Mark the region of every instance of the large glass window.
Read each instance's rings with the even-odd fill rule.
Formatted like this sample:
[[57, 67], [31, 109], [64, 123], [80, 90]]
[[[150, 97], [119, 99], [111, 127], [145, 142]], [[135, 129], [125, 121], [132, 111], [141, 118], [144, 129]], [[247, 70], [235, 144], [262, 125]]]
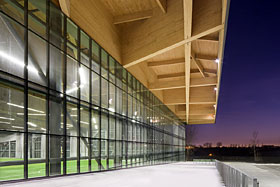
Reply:
[[[52, 1], [42, 0], [28, 0], [28, 6], [24, 8], [24, 1], [18, 0], [0, 0], [0, 143], [0, 181], [61, 175], [121, 168], [132, 167], [142, 164], [149, 165], [156, 163], [161, 163], [160, 159], [167, 162], [179, 160], [184, 158], [185, 128], [179, 126], [182, 122], [130, 73], [107, 52], [72, 21], [63, 14], [59, 8]], [[28, 175], [24, 175], [24, 164], [28, 170]], [[27, 12], [26, 21], [23, 12]], [[29, 60], [26, 68], [25, 60]], [[24, 38], [26, 32], [28, 39]], [[26, 155], [28, 159], [24, 161]]]

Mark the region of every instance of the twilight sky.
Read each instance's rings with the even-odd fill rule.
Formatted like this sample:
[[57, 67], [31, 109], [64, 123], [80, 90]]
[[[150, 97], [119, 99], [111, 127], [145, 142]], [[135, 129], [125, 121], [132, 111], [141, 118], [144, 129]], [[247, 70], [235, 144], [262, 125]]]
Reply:
[[194, 140], [194, 144], [202, 144], [206, 142], [211, 142], [215, 145], [217, 141], [222, 141], [224, 145], [229, 144], [249, 144], [254, 130], [259, 131], [259, 139], [261, 143], [268, 144], [280, 144], [280, 13], [279, 9], [280, 5], [280, 1], [270, 0], [231, 0], [225, 49], [221, 86], [216, 124], [212, 125], [201, 125], [197, 126], [197, 134]]

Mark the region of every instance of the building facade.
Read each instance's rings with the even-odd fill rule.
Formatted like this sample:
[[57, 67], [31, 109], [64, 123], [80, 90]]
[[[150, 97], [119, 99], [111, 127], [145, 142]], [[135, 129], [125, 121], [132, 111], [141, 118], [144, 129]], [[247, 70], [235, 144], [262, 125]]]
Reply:
[[184, 160], [185, 150], [185, 130], [184, 123], [166, 106], [112, 57], [69, 18], [63, 14], [59, 8], [49, 0], [0, 0], [0, 181], [16, 180], [101, 171], [124, 168], [165, 163]]

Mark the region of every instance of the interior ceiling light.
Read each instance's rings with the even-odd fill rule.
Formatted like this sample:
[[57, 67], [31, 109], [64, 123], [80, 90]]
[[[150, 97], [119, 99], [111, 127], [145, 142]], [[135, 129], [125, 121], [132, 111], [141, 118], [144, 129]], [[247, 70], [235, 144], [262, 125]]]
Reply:
[[13, 118], [1, 117], [0, 118], [0, 119], [11, 120], [12, 121], [16, 119]]
[[37, 125], [31, 122], [27, 122], [27, 124], [33, 127], [37, 127]]
[[[41, 113], [44, 114], [44, 111], [38, 110], [32, 108], [28, 108], [28, 110], [35, 112]], [[23, 106], [11, 103], [7, 103], [8, 105], [20, 108], [22, 108], [23, 110], [24, 106]]]

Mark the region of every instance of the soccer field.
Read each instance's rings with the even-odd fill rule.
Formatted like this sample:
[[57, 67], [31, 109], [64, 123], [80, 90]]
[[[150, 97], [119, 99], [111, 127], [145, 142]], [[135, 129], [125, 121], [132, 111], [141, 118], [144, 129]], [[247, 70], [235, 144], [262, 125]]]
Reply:
[[[24, 165], [22, 164], [23, 165], [7, 166], [0, 167], [0, 181], [10, 180], [23, 179], [24, 177]], [[28, 178], [42, 177], [46, 175], [46, 164], [44, 163], [37, 163], [35, 164], [28, 164]], [[66, 162], [66, 169], [67, 167], [66, 173], [68, 174], [77, 173], [77, 161], [75, 160], [70, 160]], [[89, 161], [87, 160], [80, 160], [80, 171], [81, 173], [90, 171], [88, 169]], [[98, 164], [95, 159], [92, 159], [92, 164], [91, 170], [94, 171], [98, 171]], [[24, 160], [22, 159], [1, 158], [0, 157], [0, 162], [15, 161], [20, 161]], [[105, 159], [100, 161], [102, 162], [101, 163], [104, 168], [107, 168], [107, 163]], [[114, 167], [114, 160], [110, 158], [109, 163], [109, 167]], [[63, 174], [63, 162], [61, 162], [61, 174]]]

